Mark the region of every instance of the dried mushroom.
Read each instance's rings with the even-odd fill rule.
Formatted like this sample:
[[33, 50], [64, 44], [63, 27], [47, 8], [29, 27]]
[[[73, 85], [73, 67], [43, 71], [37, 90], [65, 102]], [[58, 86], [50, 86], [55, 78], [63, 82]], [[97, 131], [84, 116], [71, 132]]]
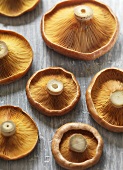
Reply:
[[[53, 138], [52, 143], [52, 152], [55, 159], [58, 164], [66, 169], [75, 170], [73, 169], [79, 170], [81, 169], [82, 170], [86, 169], [96, 164], [99, 160], [101, 156], [103, 148], [103, 142], [102, 138], [96, 129], [92, 127], [89, 125], [81, 123], [67, 123], [59, 128], [56, 132]], [[72, 147], [71, 145], [72, 142]], [[74, 150], [73, 148], [74, 146]]]
[[88, 109], [91, 115], [97, 123], [98, 123], [105, 128], [111, 131], [118, 132], [123, 132], [123, 87], [123, 70], [116, 68], [108, 68], [103, 70], [102, 70], [95, 75], [90, 84], [86, 92], [86, 100]]
[[27, 96], [31, 104], [37, 109], [43, 113], [48, 116], [60, 116], [65, 114], [72, 110], [79, 100], [80, 98], [80, 88], [78, 83], [76, 79], [73, 74], [67, 71], [62, 68], [58, 67], [48, 67], [50, 68], [43, 69], [37, 72], [29, 79], [27, 83], [26, 90]]
[[28, 11], [29, 11], [33, 10], [40, 1], [41, 0], [0, 0], [0, 14], [11, 17], [15, 17], [20, 15]]
[[18, 79], [25, 75], [29, 69], [31, 65], [33, 57], [33, 52], [31, 47], [27, 40], [21, 35], [11, 31], [5, 30], [0, 30], [0, 84], [4, 84], [9, 83]]
[[41, 28], [42, 36], [47, 46], [64, 55], [70, 57], [77, 59], [88, 60], [93, 60], [103, 55], [111, 49], [114, 45], [116, 41], [118, 35], [119, 29], [119, 24], [117, 18], [113, 13], [109, 7], [108, 7], [104, 4], [98, 1], [94, 0], [73, 0], [69, 1], [64, 1], [59, 3], [52, 9], [45, 14], [42, 19]]
[[27, 114], [18, 107], [11, 106], [7, 105], [8, 106], [0, 106], [0, 158], [2, 158], [8, 160], [13, 160], [21, 158], [25, 156], [31, 152], [33, 150], [37, 143], [38, 139], [38, 130], [36, 125], [29, 115]]

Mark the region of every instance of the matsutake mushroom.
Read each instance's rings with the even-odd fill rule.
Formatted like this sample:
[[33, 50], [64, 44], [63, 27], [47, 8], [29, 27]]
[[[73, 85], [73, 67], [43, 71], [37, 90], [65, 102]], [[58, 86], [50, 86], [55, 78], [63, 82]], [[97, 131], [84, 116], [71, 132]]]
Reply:
[[0, 84], [6, 84], [16, 80], [20, 78], [26, 74], [30, 67], [32, 63], [33, 56], [33, 52], [31, 47], [28, 41], [21, 35], [17, 33], [11, 31], [5, 30], [0, 30]]
[[43, 113], [48, 116], [60, 116], [65, 114], [72, 110], [79, 100], [80, 98], [80, 88], [78, 83], [76, 79], [73, 74], [67, 71], [62, 68], [58, 67], [48, 67], [50, 68], [43, 69], [37, 72], [28, 80], [26, 88], [27, 97], [28, 97], [30, 103], [37, 109]]
[[18, 107], [11, 106], [7, 105], [8, 106], [0, 106], [0, 158], [2, 158], [8, 160], [13, 160], [21, 158], [25, 156], [31, 152], [33, 150], [37, 143], [38, 139], [38, 129], [35, 123], [28, 114], [27, 114]]
[[56, 132], [53, 138], [51, 147], [53, 155], [57, 163], [61, 166], [66, 169], [73, 170], [71, 169], [80, 170], [80, 169], [84, 170], [96, 164], [99, 160], [101, 156], [103, 148], [103, 142], [102, 138], [96, 129], [89, 125], [81, 123], [67, 123], [59, 128]]
[[95, 75], [86, 91], [86, 99], [87, 105], [89, 112], [96, 122], [98, 123], [105, 128], [111, 131], [116, 132], [123, 132], [123, 70], [116, 68], [108, 68], [103, 70], [102, 70]]
[[11, 17], [14, 17], [19, 16], [24, 13], [28, 11], [29, 11], [33, 10], [40, 1], [41, 0], [0, 0], [0, 14]]
[[119, 30], [119, 25], [117, 17], [115, 15], [108, 6], [98, 1], [94, 0], [71, 0], [69, 1], [63, 1], [59, 3], [53, 8], [44, 15], [42, 19], [41, 26], [41, 30], [42, 36], [46, 44], [52, 49], [66, 56], [71, 57], [76, 59], [89, 60], [93, 60], [103, 55], [111, 49], [114, 45], [117, 39]]

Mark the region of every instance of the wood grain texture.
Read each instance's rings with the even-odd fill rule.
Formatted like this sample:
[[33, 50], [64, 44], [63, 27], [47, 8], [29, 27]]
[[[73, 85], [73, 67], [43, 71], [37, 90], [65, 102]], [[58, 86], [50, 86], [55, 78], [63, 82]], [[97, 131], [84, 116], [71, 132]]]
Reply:
[[[34, 58], [32, 66], [28, 73], [21, 79], [11, 84], [7, 85], [0, 86], [0, 105], [4, 105], [8, 104], [18, 106], [28, 113], [35, 121], [39, 129], [39, 141], [37, 146], [33, 152], [25, 158], [15, 161], [5, 161], [0, 158], [0, 170], [63, 170], [55, 161], [52, 155], [51, 150], [51, 144], [52, 138], [57, 128], [64, 124], [68, 122], [82, 122], [87, 123], [91, 125], [97, 129], [102, 136], [104, 140], [104, 149], [103, 154], [98, 164], [88, 170], [123, 170], [123, 134], [121, 133], [119, 134], [110, 132], [106, 130], [99, 125], [92, 119], [87, 110], [85, 99], [85, 93], [86, 89], [89, 84], [91, 79], [96, 73], [102, 69], [113, 66], [123, 69], [123, 21], [122, 23], [123, 15], [123, 5], [122, 0], [101, 0], [105, 3], [110, 6], [117, 16], [119, 20], [120, 24], [120, 34], [117, 42], [113, 49], [105, 55], [98, 59], [94, 61], [81, 61], [68, 58], [57, 53], [47, 47], [43, 41], [41, 36], [40, 29], [40, 22], [43, 14], [61, 0], [42, 0], [36, 8], [36, 9], [19, 17], [15, 18], [11, 18], [3, 16], [0, 16], [0, 29], [11, 30], [19, 33], [23, 35], [30, 43], [33, 49], [34, 53]], [[51, 118], [43, 115], [35, 109], [31, 107], [26, 97], [25, 88], [27, 81], [34, 72], [43, 68], [49, 67], [50, 66], [58, 66], [62, 67], [71, 72], [75, 75], [81, 87], [81, 91], [82, 95], [80, 100], [76, 107], [71, 112], [64, 116]]]

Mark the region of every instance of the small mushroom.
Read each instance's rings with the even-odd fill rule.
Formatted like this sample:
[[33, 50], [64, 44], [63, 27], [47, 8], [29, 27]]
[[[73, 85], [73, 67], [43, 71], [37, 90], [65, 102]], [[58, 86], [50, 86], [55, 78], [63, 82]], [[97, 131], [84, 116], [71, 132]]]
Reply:
[[70, 169], [70, 170], [74, 169], [78, 170], [82, 169], [83, 170], [88, 168], [96, 164], [99, 160], [101, 156], [103, 148], [103, 142], [102, 138], [96, 129], [92, 127], [89, 125], [81, 123], [67, 123], [59, 128], [56, 132], [53, 138], [51, 147], [52, 151], [52, 153], [57, 163], [61, 166], [66, 169]]
[[37, 109], [43, 113], [48, 116], [59, 116], [63, 115], [67, 113], [75, 107], [80, 98], [80, 88], [78, 83], [76, 79], [73, 74], [67, 71], [62, 68], [58, 67], [48, 67], [50, 68], [43, 69], [37, 72], [28, 80], [26, 88], [26, 93], [30, 103]]
[[86, 99], [87, 105], [89, 112], [96, 122], [98, 123], [105, 128], [111, 131], [116, 132], [123, 132], [123, 118], [122, 120], [123, 114], [123, 70], [116, 68], [109, 68], [102, 70], [95, 75], [86, 91]]
[[2, 158], [8, 160], [13, 160], [21, 158], [25, 156], [31, 152], [33, 150], [37, 143], [38, 139], [38, 129], [36, 125], [29, 115], [27, 114], [18, 107], [11, 106], [7, 105], [8, 106], [0, 106], [0, 158]]
[[103, 55], [109, 51], [114, 45], [117, 39], [119, 31], [119, 25], [117, 17], [115, 15], [109, 7], [103, 3], [100, 2], [96, 0], [87, 0], [89, 1], [81, 0], [71, 0], [69, 1], [63, 1], [55, 5], [55, 7], [53, 8], [45, 14], [44, 15], [42, 19], [41, 26], [41, 30], [42, 36], [46, 44], [52, 49], [66, 56], [82, 60], [93, 60]]
[[31, 47], [27, 40], [21, 35], [11, 31], [5, 30], [0, 30], [0, 84], [6, 84], [16, 80], [20, 78], [26, 74], [30, 67], [32, 62], [33, 56], [33, 52]]
[[40, 1], [41, 0], [30, 0], [32, 1], [28, 0], [0, 0], [0, 14], [11, 17], [14, 17], [19, 16], [28, 11], [30, 11], [34, 9]]

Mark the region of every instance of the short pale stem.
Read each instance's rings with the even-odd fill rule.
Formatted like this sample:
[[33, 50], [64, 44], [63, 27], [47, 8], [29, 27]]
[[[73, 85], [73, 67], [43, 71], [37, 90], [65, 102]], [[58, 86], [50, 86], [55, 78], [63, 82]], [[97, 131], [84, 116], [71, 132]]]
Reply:
[[16, 130], [16, 126], [15, 126], [14, 122], [10, 121], [6, 121], [2, 123], [0, 127], [0, 131], [3, 136], [8, 137], [14, 135], [14, 134]]
[[87, 21], [93, 18], [93, 11], [91, 7], [85, 5], [81, 5], [74, 8], [74, 14], [76, 18], [80, 21]]
[[52, 79], [48, 81], [47, 86], [47, 92], [48, 90], [49, 94], [54, 95], [60, 95], [62, 93], [63, 89], [63, 83], [61, 81], [54, 79]]
[[110, 101], [114, 107], [119, 108], [123, 107], [123, 90], [117, 90], [113, 92], [110, 96]]
[[70, 137], [69, 144], [69, 149], [72, 151], [76, 152], [81, 153], [85, 151], [87, 147], [87, 142], [85, 138], [84, 138], [82, 134], [74, 134]]
[[1, 59], [8, 55], [8, 48], [5, 42], [1, 41], [0, 42], [0, 59]]

